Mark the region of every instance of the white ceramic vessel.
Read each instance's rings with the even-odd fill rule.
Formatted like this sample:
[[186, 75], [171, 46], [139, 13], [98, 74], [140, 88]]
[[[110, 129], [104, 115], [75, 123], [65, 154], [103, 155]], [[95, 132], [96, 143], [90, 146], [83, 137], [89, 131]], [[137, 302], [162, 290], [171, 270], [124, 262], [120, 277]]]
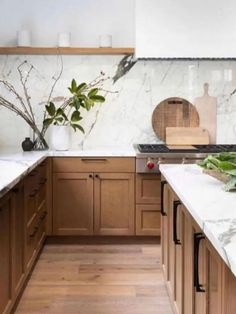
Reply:
[[51, 127], [51, 137], [50, 142], [53, 150], [64, 151], [69, 150], [70, 146], [70, 127], [68, 126], [60, 126], [54, 125], [52, 126]]

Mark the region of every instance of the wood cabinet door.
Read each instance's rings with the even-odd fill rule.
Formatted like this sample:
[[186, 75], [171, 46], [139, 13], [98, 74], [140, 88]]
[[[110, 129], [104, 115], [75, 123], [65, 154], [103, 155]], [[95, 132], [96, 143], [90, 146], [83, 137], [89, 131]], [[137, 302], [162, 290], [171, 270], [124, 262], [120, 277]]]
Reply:
[[10, 306], [12, 298], [11, 273], [12, 271], [11, 260], [11, 226], [12, 204], [12, 198], [10, 194], [7, 194], [0, 202], [0, 313], [7, 312]]
[[85, 173], [55, 173], [53, 176], [53, 229], [54, 235], [89, 235], [93, 234], [93, 174]]
[[140, 203], [140, 204], [144, 203], [149, 204], [160, 204], [161, 200], [161, 194], [160, 196], [161, 186], [161, 179], [160, 174], [136, 174], [136, 203]]
[[206, 313], [209, 314], [222, 314], [222, 300], [223, 294], [222, 281], [222, 277], [223, 261], [222, 259], [215, 250], [209, 242], [210, 241], [206, 241], [206, 300], [207, 298], [206, 307]]
[[175, 245], [175, 303], [176, 311], [178, 314], [182, 314], [183, 312], [183, 303], [184, 293], [183, 289], [184, 289], [183, 285], [184, 263], [183, 255], [184, 247], [184, 236], [183, 232], [184, 224], [184, 214], [182, 209], [182, 205], [179, 205], [177, 210], [176, 225], [176, 232], [178, 244]]
[[166, 281], [169, 281], [169, 262], [168, 255], [169, 235], [168, 219], [169, 211], [169, 187], [167, 183], [163, 184], [163, 205], [162, 203], [164, 215], [161, 216], [161, 240], [162, 260], [162, 265], [164, 276]]
[[22, 287], [25, 276], [25, 263], [24, 258], [25, 236], [24, 220], [25, 216], [24, 195], [24, 185], [25, 184], [21, 183], [13, 189], [14, 202], [12, 220], [12, 287], [14, 296], [18, 295]]
[[[194, 235], [202, 233], [201, 229], [194, 222], [191, 216], [187, 212], [185, 209], [184, 222], [184, 247], [183, 258], [184, 262], [183, 283], [183, 313], [206, 314], [206, 292], [198, 292], [194, 284]], [[201, 240], [199, 246], [199, 250], [198, 267], [197, 272], [199, 276], [199, 282], [202, 286], [202, 290], [206, 290], [206, 272], [205, 261], [206, 257], [205, 240]]]
[[168, 266], [168, 285], [167, 285], [172, 302], [176, 301], [175, 300], [175, 270], [176, 256], [175, 245], [173, 239], [173, 206], [175, 198], [173, 192], [170, 190], [168, 202], [168, 206], [169, 210], [168, 211]]
[[160, 235], [161, 231], [161, 221], [160, 206], [157, 204], [138, 204], [140, 205], [136, 205], [136, 235], [149, 235], [151, 236]]
[[94, 214], [95, 220], [94, 231], [96, 235], [134, 235], [134, 174], [128, 173], [99, 173], [94, 175]]

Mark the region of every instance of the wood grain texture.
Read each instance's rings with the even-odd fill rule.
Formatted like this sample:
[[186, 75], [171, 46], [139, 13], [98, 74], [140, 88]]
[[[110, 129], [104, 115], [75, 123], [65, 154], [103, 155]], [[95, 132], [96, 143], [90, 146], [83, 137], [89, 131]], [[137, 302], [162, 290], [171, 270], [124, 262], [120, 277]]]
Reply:
[[166, 137], [166, 127], [199, 127], [199, 116], [197, 111], [195, 107], [191, 103], [184, 99], [176, 97], [173, 97], [166, 99], [157, 105], [153, 112], [152, 119], [152, 123], [153, 129], [159, 139], [165, 141]]
[[82, 157], [84, 158], [76, 157], [57, 157], [53, 159], [53, 172], [59, 172], [63, 173], [74, 172], [90, 172], [88, 173], [97, 172], [135, 172], [135, 158], [133, 157], [93, 157]]
[[94, 185], [94, 235], [134, 235], [134, 219], [135, 215], [134, 194], [134, 174], [128, 173], [101, 173], [95, 174]]
[[53, 245], [46, 245], [38, 262], [26, 289], [15, 313], [19, 314], [28, 313], [49, 313], [104, 314], [168, 314], [172, 313], [161, 269], [160, 260], [160, 245], [156, 244], [111, 245]]
[[199, 127], [167, 127], [166, 130], [166, 144], [169, 145], [205, 145], [209, 144], [209, 135], [207, 130]]
[[55, 47], [0, 47], [0, 54], [5, 55], [11, 54], [16, 55], [107, 55], [120, 55], [133, 54], [134, 52], [134, 48], [125, 47], [123, 48], [90, 48], [82, 47], [84, 48], [72, 47], [68, 47], [63, 48]]

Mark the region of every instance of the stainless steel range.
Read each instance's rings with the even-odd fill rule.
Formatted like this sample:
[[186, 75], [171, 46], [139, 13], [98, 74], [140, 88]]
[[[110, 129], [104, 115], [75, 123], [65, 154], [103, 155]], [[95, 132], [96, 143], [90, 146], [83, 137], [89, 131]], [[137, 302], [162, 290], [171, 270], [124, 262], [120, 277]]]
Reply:
[[236, 145], [203, 145], [181, 146], [169, 146], [162, 144], [139, 144], [135, 145], [136, 153], [136, 173], [159, 173], [159, 165], [162, 163], [173, 164], [178, 163], [176, 164], [194, 163], [206, 157], [207, 155], [222, 152], [236, 151]]

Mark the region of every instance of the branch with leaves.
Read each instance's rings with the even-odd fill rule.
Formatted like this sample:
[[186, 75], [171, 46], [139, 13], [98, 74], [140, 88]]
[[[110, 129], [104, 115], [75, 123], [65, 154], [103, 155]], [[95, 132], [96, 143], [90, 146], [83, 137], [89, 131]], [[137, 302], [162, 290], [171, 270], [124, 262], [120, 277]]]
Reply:
[[43, 123], [45, 128], [49, 127], [51, 125], [68, 125], [72, 127], [74, 131], [81, 130], [84, 134], [84, 130], [80, 124], [80, 121], [83, 119], [81, 115], [81, 109], [84, 109], [88, 111], [97, 103], [103, 103], [106, 98], [98, 93], [103, 90], [101, 86], [105, 79], [104, 77], [105, 73], [101, 72], [100, 76], [88, 84], [84, 82], [78, 85], [75, 79], [72, 80], [71, 85], [68, 89], [72, 95], [69, 99], [65, 100], [63, 104], [57, 108], [53, 101], [49, 102], [45, 107], [47, 112], [47, 116], [45, 118]]

